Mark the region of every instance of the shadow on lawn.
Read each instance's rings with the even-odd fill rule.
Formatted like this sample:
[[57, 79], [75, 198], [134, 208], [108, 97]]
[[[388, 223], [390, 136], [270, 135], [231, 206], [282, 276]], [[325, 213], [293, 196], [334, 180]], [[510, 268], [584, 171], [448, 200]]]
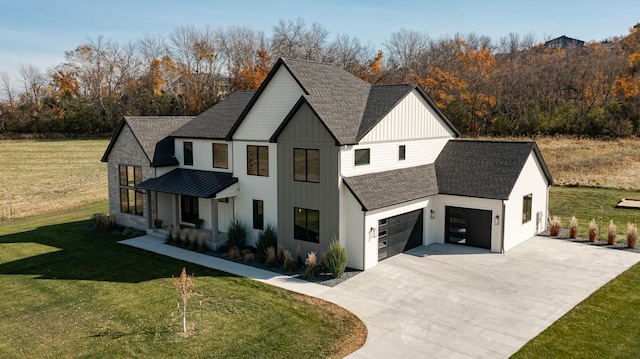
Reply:
[[[30, 231], [0, 236], [0, 249], [3, 253], [0, 257], [0, 274], [35, 275], [39, 279], [52, 279], [85, 280], [136, 283], [179, 275], [183, 267], [187, 267], [188, 272], [193, 272], [196, 266], [198, 276], [233, 276], [233, 275], [144, 251], [116, 243], [124, 237], [88, 229], [89, 221], [81, 221], [40, 227]], [[2, 248], [6, 244], [25, 244], [12, 250], [9, 246]], [[38, 246], [39, 244], [53, 248]], [[28, 254], [31, 250], [33, 255]], [[10, 258], [14, 255], [15, 259]]]

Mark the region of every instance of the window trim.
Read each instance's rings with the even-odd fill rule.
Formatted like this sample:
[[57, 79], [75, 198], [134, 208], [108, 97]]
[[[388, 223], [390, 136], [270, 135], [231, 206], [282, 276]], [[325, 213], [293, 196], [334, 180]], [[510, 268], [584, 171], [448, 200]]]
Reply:
[[[183, 164], [186, 166], [193, 166], [194, 164], [193, 141], [184, 141], [183, 144]], [[189, 156], [186, 155], [189, 154]]]
[[402, 161], [406, 160], [406, 145], [399, 145], [398, 152], [398, 161]]
[[144, 200], [143, 193], [135, 189], [135, 186], [142, 182], [142, 166], [118, 165], [119, 177], [120, 201], [120, 212], [122, 213], [140, 216], [144, 216]]
[[[229, 167], [229, 147], [227, 143], [214, 143], [216, 142], [212, 143], [212, 164], [213, 168], [226, 169], [230, 168]], [[226, 149], [226, 155], [224, 158], [224, 166], [216, 166], [216, 147], [218, 146], [224, 146]]]
[[[320, 243], [320, 217], [319, 210], [310, 209], [298, 207], [294, 207], [293, 220], [293, 228], [294, 226], [293, 235], [293, 239], [313, 243]], [[303, 229], [305, 233], [304, 238], [298, 238], [299, 232], [296, 231], [296, 218], [299, 211], [304, 211], [305, 222], [305, 226]], [[318, 219], [317, 228], [317, 232], [314, 232], [309, 229], [309, 212], [315, 213]], [[316, 240], [311, 240], [310, 233], [315, 233]]]
[[[269, 177], [269, 146], [247, 145], [246, 151], [247, 163], [247, 175], [260, 176], [265, 177]], [[250, 148], [255, 148], [256, 156], [256, 169], [255, 173], [250, 172], [250, 168], [249, 157]], [[260, 169], [261, 167], [261, 161], [266, 161], [266, 173], [261, 173]], [[266, 150], [266, 159], [260, 158], [261, 148]]]
[[522, 224], [529, 223], [532, 219], [532, 204], [533, 202], [532, 197], [532, 193], [531, 193], [524, 196], [523, 197], [522, 220]]
[[260, 230], [264, 230], [264, 201], [262, 200], [253, 199], [253, 228], [256, 229]]
[[[293, 148], [293, 180], [297, 182], [320, 183], [320, 150], [311, 148]], [[317, 180], [309, 180], [309, 151], [317, 152]], [[296, 173], [297, 173], [296, 169], [297, 165], [296, 156], [296, 151], [304, 151], [304, 179], [296, 179]]]
[[[370, 164], [370, 148], [363, 148], [361, 149], [355, 149], [354, 152], [354, 162], [355, 166], [359, 166], [368, 165]], [[366, 162], [360, 162], [359, 164], [359, 159], [358, 152], [362, 153], [366, 153]]]

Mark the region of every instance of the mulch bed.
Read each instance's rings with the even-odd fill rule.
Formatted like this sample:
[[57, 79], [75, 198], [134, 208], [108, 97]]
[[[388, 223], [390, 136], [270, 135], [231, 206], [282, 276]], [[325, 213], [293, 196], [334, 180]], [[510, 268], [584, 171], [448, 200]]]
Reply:
[[[539, 235], [557, 239], [565, 240], [571, 242], [584, 244], [602, 247], [619, 250], [622, 250], [635, 253], [640, 253], [640, 248], [631, 248], [622, 243], [617, 243], [613, 245], [609, 245], [606, 241], [601, 241], [591, 242], [586, 238], [581, 237], [573, 238], [569, 238], [569, 229], [562, 229], [558, 236], [551, 236], [548, 230], [541, 233]], [[618, 236], [618, 240], [621, 238]]]

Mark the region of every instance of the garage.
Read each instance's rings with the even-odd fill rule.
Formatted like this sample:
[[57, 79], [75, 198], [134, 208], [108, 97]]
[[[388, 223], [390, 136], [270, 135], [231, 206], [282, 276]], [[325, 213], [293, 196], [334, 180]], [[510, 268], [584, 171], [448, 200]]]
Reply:
[[423, 209], [387, 218], [378, 220], [378, 259], [379, 261], [401, 253], [416, 247], [422, 245], [423, 231]]
[[460, 244], [475, 247], [491, 249], [491, 228], [492, 212], [488, 210], [475, 209], [458, 207], [446, 206], [445, 225], [445, 242], [448, 243]]

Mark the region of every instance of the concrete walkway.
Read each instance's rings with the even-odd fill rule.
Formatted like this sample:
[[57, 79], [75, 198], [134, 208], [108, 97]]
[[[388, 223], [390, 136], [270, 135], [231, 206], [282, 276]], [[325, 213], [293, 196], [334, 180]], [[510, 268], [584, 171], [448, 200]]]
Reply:
[[640, 260], [639, 254], [541, 237], [534, 237], [504, 254], [490, 253], [484, 250], [453, 245], [435, 245], [417, 248], [404, 254], [393, 257], [333, 288], [315, 284], [175, 247], [162, 244], [162, 240], [151, 235], [123, 241], [123, 243], [165, 255], [246, 277], [333, 302], [351, 311], [363, 320], [369, 330], [366, 344], [348, 358], [507, 358], [547, 327], [596, 290]]

